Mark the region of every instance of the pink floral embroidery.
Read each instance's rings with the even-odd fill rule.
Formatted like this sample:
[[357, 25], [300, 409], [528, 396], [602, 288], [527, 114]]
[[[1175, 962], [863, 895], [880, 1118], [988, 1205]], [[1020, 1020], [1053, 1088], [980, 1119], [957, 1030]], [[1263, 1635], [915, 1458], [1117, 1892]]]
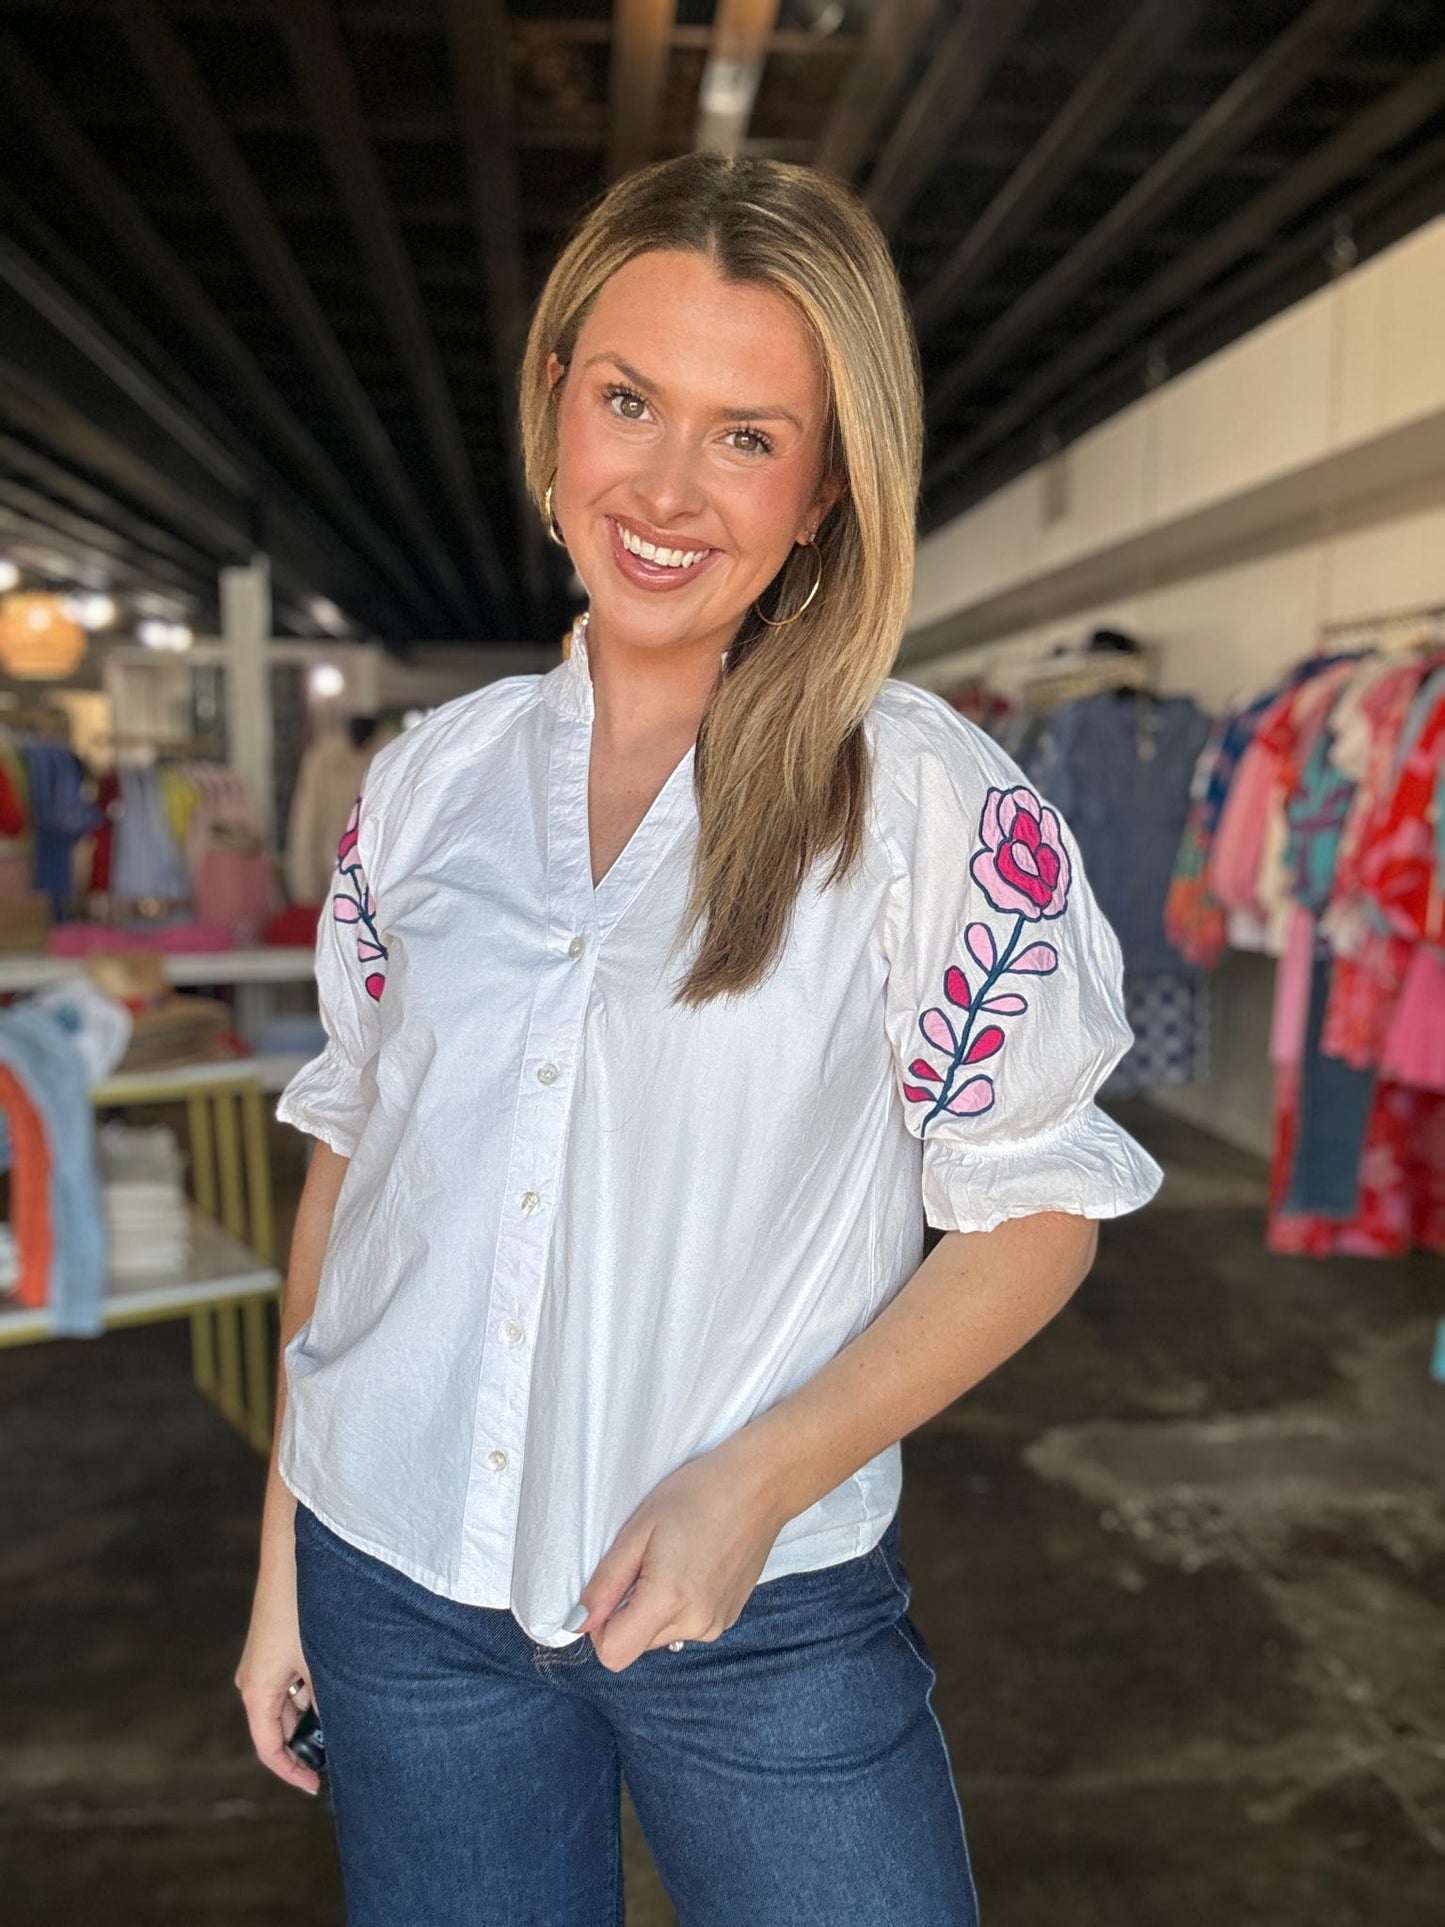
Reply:
[[338, 882], [332, 894], [332, 913], [336, 923], [355, 926], [357, 955], [362, 968], [364, 988], [373, 1000], [380, 1001], [386, 983], [385, 966], [389, 953], [381, 940], [376, 921], [376, 904], [361, 866], [357, 849], [360, 802], [359, 796], [352, 809], [338, 848], [337, 868]]
[[1065, 907], [1071, 880], [1070, 866], [1057, 815], [1029, 789], [1020, 786], [1007, 791], [990, 789], [979, 832], [984, 846], [972, 859], [972, 873], [993, 908], [1005, 914], [1017, 914], [1030, 921], [1059, 916]]
[[971, 863], [971, 873], [992, 908], [1015, 919], [1002, 950], [989, 924], [974, 921], [965, 931], [965, 948], [981, 975], [975, 991], [961, 965], [951, 965], [944, 974], [943, 991], [951, 1011], [937, 1006], [922, 1013], [918, 1025], [926, 1043], [949, 1060], [944, 1071], [922, 1056], [911, 1062], [903, 1091], [908, 1102], [929, 1105], [921, 1131], [943, 1112], [956, 1117], [981, 1117], [996, 1102], [994, 1077], [976, 1068], [996, 1057], [1007, 1041], [1002, 1025], [980, 1020], [1024, 1015], [1029, 1000], [998, 985], [1004, 976], [1048, 976], [1058, 969], [1058, 950], [1046, 940], [1019, 945], [1028, 926], [1064, 915], [1071, 883], [1071, 868], [1058, 818], [1031, 790], [1021, 787], [989, 790], [979, 828], [981, 844]]

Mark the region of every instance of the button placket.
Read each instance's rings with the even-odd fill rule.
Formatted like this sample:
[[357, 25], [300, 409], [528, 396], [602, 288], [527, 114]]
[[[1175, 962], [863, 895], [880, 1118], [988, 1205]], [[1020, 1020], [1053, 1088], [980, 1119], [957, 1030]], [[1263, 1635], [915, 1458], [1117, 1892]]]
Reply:
[[[475, 1555], [502, 1574], [510, 1564], [517, 1528], [533, 1356], [526, 1334], [537, 1327], [574, 1083], [564, 1072], [577, 1058], [593, 974], [590, 869], [579, 867], [575, 837], [553, 839], [548, 869], [548, 911], [532, 1006], [523, 1043], [509, 1158], [508, 1191], [513, 1202], [500, 1227], [494, 1262], [490, 1316], [484, 1329], [478, 1388], [473, 1482], [467, 1498], [466, 1537]], [[553, 824], [581, 779], [584, 796], [589, 731], [562, 728], [553, 745], [548, 808]]]

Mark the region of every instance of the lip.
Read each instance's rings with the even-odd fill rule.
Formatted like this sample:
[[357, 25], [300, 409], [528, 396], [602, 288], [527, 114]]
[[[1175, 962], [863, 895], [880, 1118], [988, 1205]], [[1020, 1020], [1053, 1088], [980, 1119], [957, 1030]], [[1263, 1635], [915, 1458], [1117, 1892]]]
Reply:
[[[614, 562], [625, 579], [637, 586], [655, 592], [665, 592], [687, 586], [699, 577], [717, 558], [721, 552], [712, 548], [696, 563], [686, 569], [660, 567], [636, 555], [625, 546], [621, 538], [620, 525], [615, 517], [607, 515], [606, 520]], [[684, 547], [689, 545], [679, 543], [671, 546]]]

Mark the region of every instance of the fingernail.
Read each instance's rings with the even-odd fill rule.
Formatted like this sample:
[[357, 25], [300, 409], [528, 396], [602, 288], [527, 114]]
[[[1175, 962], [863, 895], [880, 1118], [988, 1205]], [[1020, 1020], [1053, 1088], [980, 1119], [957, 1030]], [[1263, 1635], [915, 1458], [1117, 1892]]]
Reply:
[[579, 1602], [562, 1622], [563, 1630], [570, 1632], [578, 1632], [588, 1616], [589, 1610], [585, 1603]]

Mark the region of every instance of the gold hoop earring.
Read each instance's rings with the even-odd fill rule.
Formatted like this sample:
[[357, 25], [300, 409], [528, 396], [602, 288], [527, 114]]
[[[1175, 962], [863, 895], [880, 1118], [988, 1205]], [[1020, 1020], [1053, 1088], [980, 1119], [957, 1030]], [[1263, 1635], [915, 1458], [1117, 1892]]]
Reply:
[[552, 505], [554, 483], [549, 483], [544, 494], [544, 517], [548, 535], [555, 544], [565, 550], [567, 546], [566, 540], [556, 520]]
[[758, 618], [768, 626], [776, 627], [787, 626], [801, 617], [814, 601], [821, 586], [823, 575], [823, 565], [821, 555], [811, 537], [806, 544], [799, 545], [812, 549], [815, 556], [816, 570], [814, 581], [807, 594], [794, 612], [786, 618], [771, 618], [765, 615], [757, 602], [753, 606]]

